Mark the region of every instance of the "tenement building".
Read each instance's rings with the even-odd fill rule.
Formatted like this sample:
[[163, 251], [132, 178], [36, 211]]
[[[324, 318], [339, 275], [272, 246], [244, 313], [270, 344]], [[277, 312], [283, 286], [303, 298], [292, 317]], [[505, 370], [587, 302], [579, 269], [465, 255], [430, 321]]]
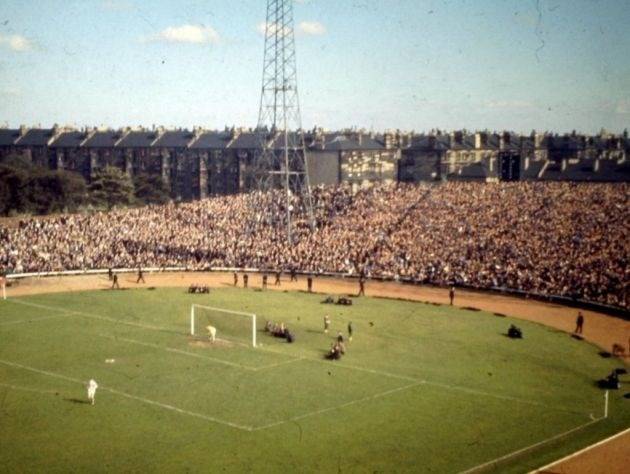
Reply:
[[[311, 185], [348, 183], [355, 189], [383, 182], [412, 182], [450, 180], [502, 181], [525, 180], [630, 181], [630, 142], [627, 131], [619, 135], [603, 132], [594, 137], [575, 133], [562, 135], [533, 132], [529, 135], [519, 135], [511, 132], [465, 131], [444, 132], [437, 130], [422, 134], [393, 131], [378, 134], [357, 130], [327, 131], [315, 129], [304, 134]], [[18, 129], [0, 128], [0, 158], [18, 155], [37, 165], [78, 172], [89, 182], [99, 170], [113, 165], [133, 177], [140, 174], [160, 175], [174, 199], [189, 200], [248, 191], [252, 185], [249, 172], [260, 145], [259, 134], [247, 129], [227, 128], [221, 131], [198, 129], [189, 130], [141, 129], [72, 129], [55, 126], [51, 129], [22, 127]], [[271, 145], [280, 153], [282, 142], [280, 133]]]

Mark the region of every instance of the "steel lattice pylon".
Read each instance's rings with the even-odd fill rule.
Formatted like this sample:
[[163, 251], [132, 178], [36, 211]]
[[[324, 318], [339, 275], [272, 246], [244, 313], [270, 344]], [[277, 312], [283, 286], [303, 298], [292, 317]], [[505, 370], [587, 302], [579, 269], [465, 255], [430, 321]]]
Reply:
[[[302, 128], [297, 82], [297, 73], [293, 13], [293, 0], [268, 0], [261, 98], [257, 130], [260, 146], [255, 156], [252, 168], [253, 188], [262, 191], [268, 191], [274, 189], [283, 189], [286, 201], [282, 203], [275, 203], [266, 211], [269, 219], [285, 221], [288, 241], [292, 243], [293, 221], [292, 215], [299, 211], [303, 212], [312, 230], [315, 225], [310, 184], [307, 169], [307, 159], [304, 134]], [[301, 209], [293, 208], [299, 203]]]

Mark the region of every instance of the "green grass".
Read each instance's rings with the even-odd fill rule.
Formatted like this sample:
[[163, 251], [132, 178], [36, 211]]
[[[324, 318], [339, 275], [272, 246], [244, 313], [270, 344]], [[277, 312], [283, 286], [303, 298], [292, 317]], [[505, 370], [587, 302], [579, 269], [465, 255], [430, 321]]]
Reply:
[[[321, 305], [322, 296], [299, 293], [264, 292], [225, 288], [206, 295], [188, 295], [181, 289], [102, 291], [17, 298], [0, 303], [0, 464], [8, 471], [78, 472], [82, 471], [307, 472], [459, 472], [578, 427], [603, 414], [603, 392], [593, 384], [619, 363], [599, 357], [598, 348], [541, 325], [518, 321], [526, 338], [514, 341], [504, 335], [512, 320], [485, 313], [394, 300], [361, 298], [351, 307]], [[297, 335], [296, 344], [288, 344], [260, 332], [258, 350], [236, 344], [197, 348], [186, 335], [191, 302], [256, 313], [260, 320], [284, 321]], [[503, 472], [524, 472], [602, 438], [630, 425], [630, 403], [621, 392], [611, 392], [609, 418], [497, 466]], [[356, 335], [342, 361], [326, 361], [323, 357], [338, 329], [345, 332], [347, 322], [352, 320]], [[100, 384], [95, 407], [87, 405], [84, 383], [92, 377]], [[323, 314], [331, 315], [333, 334], [323, 335]], [[218, 322], [219, 337], [226, 335]]]

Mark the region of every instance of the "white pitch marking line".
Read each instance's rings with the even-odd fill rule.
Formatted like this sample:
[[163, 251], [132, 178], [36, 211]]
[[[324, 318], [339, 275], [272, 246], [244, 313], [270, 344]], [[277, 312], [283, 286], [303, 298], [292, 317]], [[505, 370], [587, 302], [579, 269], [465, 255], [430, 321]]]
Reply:
[[585, 414], [583, 413], [558, 407], [551, 406], [546, 404], [507, 395], [503, 395], [469, 388], [460, 386], [452, 385], [436, 382], [425, 380], [425, 384], [448, 389], [469, 393], [504, 400], [512, 401], [520, 403], [543, 407], [548, 409], [560, 411], [572, 414], [583, 415]]
[[500, 457], [476, 466], [470, 469], [461, 472], [458, 474], [468, 474], [482, 470], [487, 467], [513, 457], [515, 457], [523, 453], [531, 450], [562, 437], [564, 437], [574, 432], [582, 429], [590, 425], [598, 422], [604, 419], [604, 416], [599, 418], [585, 423], [567, 431], [515, 451]]
[[[453, 390], [467, 391], [481, 395], [521, 402], [553, 409], [552, 407], [532, 401], [514, 397], [504, 396], [482, 391], [428, 381], [382, 371], [336, 363], [334, 363], [335, 366], [389, 377], [414, 382], [421, 382]], [[168, 328], [158, 327], [123, 321], [111, 318], [89, 314], [57, 307], [37, 304], [13, 299], [11, 302], [37, 307], [81, 315], [90, 318], [99, 319], [115, 323], [120, 323], [152, 330], [171, 330]], [[307, 360], [325, 364], [330, 364], [334, 362], [325, 360], [303, 357], [298, 360]], [[257, 350], [283, 355], [288, 355], [283, 352], [259, 347]], [[561, 410], [571, 413], [576, 413], [565, 410]], [[559, 408], [554, 408], [560, 410]]]
[[44, 321], [42, 320], [56, 319], [68, 317], [67, 315], [58, 315], [56, 316], [51, 316], [36, 318], [27, 319], [23, 320], [15, 321], [0, 323], [0, 326], [6, 326], [10, 325], [23, 324], [33, 322]]
[[[333, 361], [304, 357], [300, 357], [299, 360], [304, 360], [316, 362], [321, 364], [353, 370], [371, 373], [376, 375], [380, 375], [412, 382], [420, 382], [423, 380], [402, 375], [394, 374], [388, 372], [359, 367], [344, 364]], [[258, 350], [276, 354], [287, 355], [284, 352], [266, 348], [256, 348]]]
[[306, 359], [299, 357], [301, 358], [297, 358], [280, 362], [267, 365], [255, 368], [254, 371], [259, 371], [277, 367], [301, 361]]
[[[172, 411], [198, 418], [208, 421], [246, 431], [252, 431], [253, 427], [241, 425], [209, 416], [179, 408], [171, 405], [165, 404], [145, 398], [133, 395], [100, 385], [99, 388], [105, 391], [121, 396], [148, 404], [160, 407]], [[84, 381], [47, 371], [0, 359], [0, 363], [11, 367], [18, 368], [40, 374], [80, 384], [85, 385]]]
[[[12, 302], [44, 309], [49, 309], [70, 314], [74, 314], [85, 317], [114, 323], [118, 323], [147, 329], [160, 331], [164, 330], [169, 331], [173, 330], [165, 327], [146, 325], [92, 314], [68, 309], [16, 300], [11, 300]], [[204, 358], [206, 359], [252, 371], [256, 371], [290, 363], [304, 359], [302, 358], [294, 359], [284, 362], [261, 367], [251, 367], [225, 361], [195, 354], [181, 350], [169, 348], [164, 348], [156, 345], [152, 347], [164, 349], [170, 352], [175, 352], [194, 357]], [[219, 339], [221, 341], [242, 345], [249, 348], [251, 346], [237, 342]], [[151, 346], [150, 344], [132, 340], [127, 340], [127, 342]], [[286, 355], [286, 354], [276, 351], [267, 351], [279, 354]], [[100, 335], [104, 338], [109, 336]], [[118, 339], [124, 340], [122, 337]]]
[[174, 348], [166, 347], [151, 343], [120, 337], [98, 334], [99, 337], [105, 338], [116, 341], [120, 341], [153, 348], [169, 352], [210, 361], [255, 372], [258, 369], [236, 363], [194, 353]]
[[390, 395], [394, 393], [409, 389], [423, 384], [422, 380], [418, 382], [404, 386], [382, 392], [335, 406], [325, 408], [311, 412], [288, 419], [253, 428], [253, 431], [258, 431], [274, 427], [298, 420], [332, 411], [338, 410], [343, 408], [367, 401], [372, 400]]
[[58, 391], [52, 390], [40, 390], [27, 387], [23, 387], [10, 384], [0, 383], [0, 387], [4, 387], [9, 388], [15, 390], [33, 392], [42, 394], [53, 393], [58, 393]]
[[628, 428], [616, 434], [598, 442], [584, 448], [576, 452], [530, 472], [529, 474], [534, 474], [544, 472], [548, 469], [558, 464], [560, 464], [584, 453], [595, 448], [612, 441], [617, 438], [625, 435], [630, 433], [630, 428]]
[[129, 321], [102, 316], [92, 314], [68, 309], [22, 301], [13, 299], [11, 302], [24, 305], [63, 312], [69, 314], [74, 314], [92, 319], [101, 320], [114, 323], [160, 331], [172, 331], [173, 329], [165, 327], [155, 326], [136, 323]]

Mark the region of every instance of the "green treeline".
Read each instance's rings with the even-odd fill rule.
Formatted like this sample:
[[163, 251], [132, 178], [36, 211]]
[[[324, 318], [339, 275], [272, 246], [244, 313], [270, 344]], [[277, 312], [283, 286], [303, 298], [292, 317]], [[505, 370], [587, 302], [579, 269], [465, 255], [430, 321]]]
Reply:
[[63, 212], [75, 212], [88, 207], [100, 209], [111, 209], [116, 206], [126, 206], [167, 203], [170, 199], [167, 188], [159, 176], [139, 174], [132, 180], [127, 174], [115, 167], [106, 167], [96, 173], [90, 184], [79, 173], [62, 170], [52, 170], [31, 164], [26, 158], [13, 155], [0, 161], [0, 214], [5, 216], [24, 214], [40, 215]]

